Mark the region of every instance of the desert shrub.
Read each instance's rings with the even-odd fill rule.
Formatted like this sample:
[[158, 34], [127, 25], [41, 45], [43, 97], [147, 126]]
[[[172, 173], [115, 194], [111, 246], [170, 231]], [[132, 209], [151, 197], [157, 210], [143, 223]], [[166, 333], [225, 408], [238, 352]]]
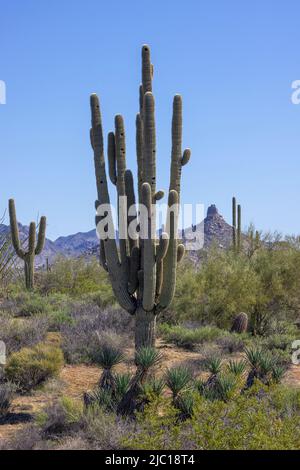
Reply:
[[169, 325], [164, 323], [159, 326], [159, 334], [161, 334], [165, 340], [173, 343], [180, 347], [183, 347], [188, 349], [192, 349], [196, 346], [205, 342], [210, 342], [214, 341], [218, 338], [229, 335], [229, 333], [223, 331], [216, 327], [212, 326], [205, 326], [198, 328], [193, 329], [178, 325], [174, 326]]
[[82, 404], [67, 397], [62, 397], [59, 401], [46, 407], [43, 411], [38, 414], [36, 420], [41, 429], [41, 435], [45, 437], [57, 438], [59, 435], [69, 433], [72, 431], [77, 431], [80, 427], [80, 422], [83, 412]]
[[249, 314], [249, 330], [257, 335], [267, 335], [281, 332], [282, 325], [294, 322], [299, 315], [300, 309], [300, 251], [291, 244], [275, 242], [271, 245], [264, 245], [250, 258], [241, 252], [238, 257], [230, 250], [219, 250], [214, 247], [202, 258], [200, 266], [196, 269], [191, 263], [185, 263], [179, 267], [176, 294], [170, 310], [173, 314], [173, 320], [176, 324], [186, 319], [198, 321], [205, 324], [211, 324], [229, 330], [237, 312], [244, 311]]
[[19, 316], [23, 316], [25, 317], [37, 314], [48, 313], [50, 309], [50, 305], [48, 299], [36, 293], [30, 293], [23, 301], [23, 302], [19, 300], [20, 306], [18, 313]]
[[8, 382], [3, 382], [1, 383], [0, 384], [0, 420], [7, 414], [10, 408], [12, 402], [13, 396], [15, 390], [15, 386], [12, 383]]
[[57, 347], [50, 344], [39, 343], [32, 348], [24, 348], [19, 351], [14, 353], [9, 358], [5, 370], [5, 374], [8, 379], [17, 385], [19, 390], [24, 391], [28, 391], [37, 386], [49, 378], [57, 375], [63, 364], [63, 355], [61, 350]]
[[44, 339], [47, 333], [49, 326], [49, 320], [44, 316], [34, 317], [26, 319], [13, 318], [8, 315], [2, 315], [0, 318], [1, 325], [0, 334], [0, 340], [5, 343], [7, 355], [17, 351], [24, 347], [31, 347]]
[[[290, 398], [283, 398], [279, 389], [275, 392], [266, 388], [265, 395], [257, 400], [257, 390], [237, 396], [227, 401], [215, 400], [211, 401], [194, 394], [194, 403], [192, 417], [183, 422], [178, 420], [178, 415], [180, 411], [172, 406], [170, 399], [162, 398], [158, 401], [150, 403], [145, 409], [144, 413], [138, 413], [134, 431], [125, 435], [122, 442], [125, 447], [134, 450], [148, 449], [163, 450], [173, 449], [178, 450], [239, 450], [261, 450], [300, 449], [300, 414], [281, 413], [280, 405], [286, 400], [290, 404]], [[295, 403], [297, 399], [294, 395], [292, 409], [299, 409]]]
[[103, 294], [103, 297], [108, 303], [110, 299], [114, 301], [114, 297], [108, 279], [107, 274], [100, 266], [96, 257], [91, 260], [87, 261], [83, 258], [67, 258], [59, 257], [53, 264], [50, 272], [43, 272], [39, 278], [37, 289], [42, 293], [58, 293], [67, 294], [73, 297], [80, 297], [85, 294], [89, 294], [93, 293], [98, 295], [99, 300]]
[[109, 308], [105, 309], [101, 309], [94, 304], [78, 304], [73, 306], [70, 313], [71, 318], [71, 322], [61, 325], [62, 341], [62, 347], [66, 361], [70, 363], [92, 363], [97, 360], [97, 356], [101, 345], [100, 343], [108, 343], [117, 347], [122, 347], [129, 338], [133, 337], [133, 330], [132, 317], [126, 312], [120, 309]]
[[239, 352], [244, 350], [245, 346], [248, 344], [249, 340], [249, 336], [246, 334], [242, 334], [230, 333], [232, 334], [227, 334], [222, 336], [219, 338], [217, 338], [216, 343], [221, 347], [224, 352], [232, 354], [233, 353]]

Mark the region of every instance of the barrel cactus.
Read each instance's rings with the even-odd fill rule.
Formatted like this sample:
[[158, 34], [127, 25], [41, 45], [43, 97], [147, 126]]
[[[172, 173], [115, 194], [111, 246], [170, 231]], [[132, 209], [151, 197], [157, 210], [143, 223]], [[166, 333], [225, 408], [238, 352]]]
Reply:
[[20, 240], [17, 220], [14, 199], [9, 199], [9, 211], [11, 234], [12, 243], [18, 257], [24, 261], [25, 281], [26, 288], [29, 290], [33, 289], [34, 285], [34, 262], [35, 256], [40, 254], [44, 248], [46, 229], [46, 217], [41, 216], [38, 231], [38, 239], [36, 244], [36, 226], [35, 222], [31, 222], [29, 227], [28, 246], [27, 252], [22, 248]]
[[234, 332], [240, 334], [246, 332], [248, 328], [248, 315], [246, 314], [247, 313], [241, 312], [234, 318], [231, 330], [231, 332]]
[[[178, 213], [170, 208], [178, 207], [181, 182], [181, 169], [190, 160], [190, 149], [185, 149], [182, 153], [182, 99], [180, 95], [175, 95], [173, 103], [172, 134], [172, 145], [168, 199], [169, 212], [165, 232], [161, 233], [159, 240], [156, 239], [155, 203], [163, 197], [164, 193], [156, 188], [156, 151], [155, 106], [154, 97], [152, 92], [153, 66], [151, 62], [149, 46], [142, 46], [142, 83], [139, 90], [140, 109], [136, 117], [136, 138], [138, 209], [143, 205], [147, 211], [147, 222], [136, 209], [129, 212], [120, 206], [120, 200], [125, 196], [128, 208], [136, 208], [136, 202], [132, 172], [126, 168], [126, 154], [124, 121], [121, 115], [115, 116], [115, 131], [108, 134], [108, 172], [111, 183], [116, 186], [118, 207], [118, 231], [120, 235], [122, 219], [129, 226], [136, 221], [140, 232], [135, 236], [121, 237], [117, 245], [114, 228], [111, 236], [100, 236], [100, 263], [108, 271], [114, 293], [120, 305], [131, 314], [135, 315], [135, 344], [137, 349], [146, 346], [155, 346], [155, 327], [157, 314], [169, 306], [174, 296], [176, 279], [176, 265], [183, 258], [184, 248], [178, 241]], [[90, 99], [92, 120], [90, 135], [94, 158], [98, 199], [96, 203], [96, 225], [99, 236], [98, 224], [106, 217], [109, 226], [113, 227], [112, 217], [105, 164], [102, 126], [99, 99], [96, 94], [92, 94]], [[101, 213], [101, 208], [104, 204], [108, 208], [105, 214]], [[146, 230], [148, 236], [144, 237]]]

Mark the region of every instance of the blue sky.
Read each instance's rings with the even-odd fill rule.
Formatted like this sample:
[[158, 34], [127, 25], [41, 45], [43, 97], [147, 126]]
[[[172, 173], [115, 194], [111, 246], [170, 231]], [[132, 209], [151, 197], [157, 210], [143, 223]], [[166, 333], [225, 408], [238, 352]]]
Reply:
[[168, 188], [172, 97], [176, 93], [182, 94], [184, 102], [184, 145], [192, 148], [192, 160], [183, 172], [183, 202], [192, 203], [216, 204], [222, 214], [230, 221], [232, 194], [243, 205], [243, 227], [252, 221], [261, 230], [278, 230], [285, 233], [299, 233], [300, 175], [300, 107], [291, 103], [291, 83], [300, 78], [299, 44], [300, 40], [300, 4], [296, 1], [242, 1], [154, 0], [148, 3], [138, 1], [64, 0], [15, 0], [1, 4], [0, 19], [0, 79], [5, 81], [7, 89], [7, 104], [0, 106], [0, 149], [1, 167], [0, 214], [4, 211], [9, 197], [15, 197], [19, 221], [26, 224], [40, 213], [48, 216], [48, 236], [53, 239], [58, 236], [91, 229], [94, 223], [94, 201], [96, 194], [93, 163], [89, 140], [89, 93], [96, 92], [100, 95], [105, 132], [112, 130], [114, 114], [124, 114], [127, 134], [127, 165], [135, 171], [134, 121], [138, 106], [138, 87], [140, 80], [140, 48], [143, 43], [150, 43], [155, 71], [154, 91], [156, 100], [158, 184], [161, 188]]

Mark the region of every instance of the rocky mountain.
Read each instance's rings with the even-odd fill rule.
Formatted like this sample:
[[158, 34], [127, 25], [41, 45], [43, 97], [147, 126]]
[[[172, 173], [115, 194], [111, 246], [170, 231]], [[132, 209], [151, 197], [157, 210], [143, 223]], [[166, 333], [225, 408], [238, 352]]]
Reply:
[[206, 218], [200, 223], [192, 227], [185, 229], [182, 235], [183, 241], [186, 243], [193, 239], [193, 234], [195, 234], [195, 238], [199, 239], [199, 243], [204, 249], [208, 249], [214, 242], [219, 248], [227, 249], [231, 244], [232, 240], [232, 226], [228, 224], [222, 216], [218, 211], [217, 207], [214, 204], [208, 207], [207, 214]]
[[[194, 259], [197, 247], [207, 249], [214, 243], [221, 248], [226, 248], [230, 246], [232, 234], [232, 228], [219, 213], [215, 205], [211, 205], [208, 209], [206, 218], [200, 223], [192, 227], [185, 229], [180, 235], [188, 248], [191, 241], [198, 241], [195, 249], [190, 251], [190, 256]], [[87, 232], [80, 232], [67, 236], [62, 236], [54, 241], [46, 239], [45, 247], [42, 254], [35, 259], [38, 266], [44, 265], [47, 257], [50, 263], [59, 255], [70, 257], [89, 256], [93, 254], [97, 254], [99, 243], [96, 234], [96, 230], [94, 229]], [[28, 227], [19, 224], [20, 239], [25, 245], [28, 238]], [[0, 223], [0, 234], [9, 234], [9, 227]]]
[[[56, 247], [55, 242], [54, 242], [46, 238], [44, 249], [42, 253], [36, 257], [36, 266], [40, 266], [46, 263], [46, 259], [54, 260], [60, 252]], [[29, 235], [29, 227], [18, 223], [19, 235], [22, 244], [26, 249]], [[0, 239], [7, 236], [10, 236], [10, 227], [4, 224], [0, 224]]]

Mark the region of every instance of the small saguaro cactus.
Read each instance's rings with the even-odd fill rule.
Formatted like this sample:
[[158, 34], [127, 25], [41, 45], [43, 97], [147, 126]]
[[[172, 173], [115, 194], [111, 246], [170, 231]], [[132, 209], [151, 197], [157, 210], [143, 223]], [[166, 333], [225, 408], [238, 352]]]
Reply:
[[36, 244], [36, 226], [35, 222], [31, 222], [29, 227], [28, 248], [26, 252], [21, 246], [17, 220], [14, 199], [9, 199], [9, 212], [11, 233], [12, 243], [16, 253], [24, 262], [25, 278], [26, 289], [31, 290], [34, 286], [34, 261], [35, 255], [39, 255], [43, 250], [45, 241], [46, 225], [46, 217], [41, 216], [38, 231], [38, 239]]
[[[155, 327], [157, 314], [169, 306], [174, 296], [176, 279], [176, 267], [184, 253], [184, 246], [178, 243], [177, 237], [178, 227], [177, 212], [170, 209], [175, 206], [178, 208], [180, 193], [181, 168], [190, 160], [190, 150], [186, 149], [182, 153], [182, 100], [180, 95], [175, 95], [173, 103], [171, 166], [168, 199], [169, 212], [166, 227], [166, 232], [162, 232], [159, 241], [156, 240], [155, 214], [155, 203], [164, 196], [164, 192], [156, 190], [156, 152], [155, 105], [152, 90], [153, 67], [151, 63], [149, 46], [142, 46], [142, 83], [139, 90], [140, 109], [136, 117], [136, 136], [138, 208], [145, 207], [147, 212], [148, 225], [138, 210], [125, 214], [119, 209], [118, 217], [119, 233], [121, 220], [127, 220], [127, 226], [136, 221], [140, 229], [136, 237], [120, 238], [118, 249], [113, 228], [113, 235], [100, 239], [100, 263], [109, 273], [114, 293], [120, 305], [131, 314], [135, 315], [135, 341], [136, 349], [146, 346], [155, 346]], [[135, 196], [132, 172], [126, 168], [125, 132], [123, 117], [119, 114], [115, 118], [115, 132], [108, 133], [108, 162], [110, 181], [116, 186], [118, 203], [123, 195], [127, 197], [127, 207], [135, 208]], [[110, 199], [108, 189], [103, 146], [103, 135], [99, 100], [96, 94], [91, 94], [92, 127], [90, 134], [94, 157], [97, 189], [98, 193], [96, 225], [105, 217], [99, 214], [99, 208], [104, 204], [110, 208]], [[113, 226], [111, 213], [109, 209], [105, 214], [111, 227]], [[147, 237], [142, 236], [148, 230]]]

